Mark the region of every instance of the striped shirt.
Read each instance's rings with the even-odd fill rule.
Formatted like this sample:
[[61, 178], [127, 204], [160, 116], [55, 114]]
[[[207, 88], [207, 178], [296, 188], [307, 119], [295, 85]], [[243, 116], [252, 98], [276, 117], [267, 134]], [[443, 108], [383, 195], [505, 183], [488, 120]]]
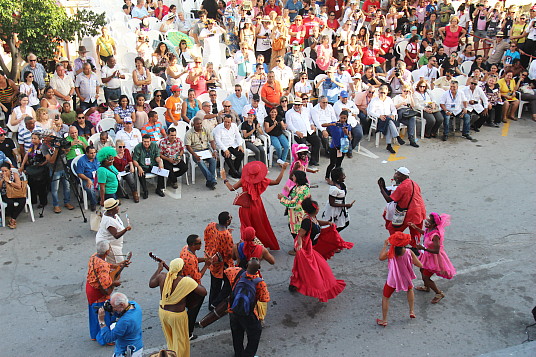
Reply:
[[151, 141], [158, 141], [164, 137], [163, 130], [165, 134], [165, 132], [161, 123], [157, 122], [153, 125], [152, 126], [149, 122], [142, 127], [141, 132], [143, 138], [143, 135], [147, 134], [151, 136]]
[[18, 135], [18, 144], [24, 146], [25, 153], [27, 153], [30, 148], [32, 147], [31, 136], [34, 131], [38, 132], [42, 130], [42, 129], [37, 122], [35, 128], [31, 131], [27, 129], [25, 125], [21, 125], [19, 128]]

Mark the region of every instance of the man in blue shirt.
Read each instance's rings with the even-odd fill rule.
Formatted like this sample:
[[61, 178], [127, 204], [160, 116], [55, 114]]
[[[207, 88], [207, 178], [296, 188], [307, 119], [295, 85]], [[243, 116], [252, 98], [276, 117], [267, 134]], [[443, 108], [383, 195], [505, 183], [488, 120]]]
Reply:
[[333, 105], [338, 99], [340, 93], [344, 86], [343, 84], [336, 81], [335, 76], [335, 70], [333, 67], [329, 67], [326, 73], [328, 76], [318, 82], [317, 87], [322, 86], [322, 90], [321, 95], [326, 96], [328, 99], [329, 104]]
[[242, 94], [242, 89], [241, 85], [237, 84], [235, 86], [235, 93], [229, 95], [226, 99], [227, 100], [231, 102], [232, 109], [237, 113], [238, 113], [241, 120], [242, 120], [242, 118], [241, 114], [245, 105], [249, 104], [249, 103], [245, 95]]
[[295, 18], [298, 14], [301, 9], [303, 9], [303, 5], [301, 1], [299, 0], [287, 0], [285, 7], [285, 8], [289, 10], [289, 13], [290, 21], [293, 22]]
[[95, 211], [97, 202], [96, 189], [96, 174], [98, 167], [99, 169], [100, 164], [96, 159], [96, 150], [93, 146], [89, 146], [85, 148], [86, 154], [83, 156], [81, 156], [76, 165], [75, 170], [78, 176], [82, 181], [82, 187], [87, 193], [91, 211]]
[[110, 303], [115, 313], [118, 318], [113, 329], [106, 325], [105, 320], [105, 312], [103, 308], [99, 309], [98, 314], [99, 324], [101, 328], [97, 335], [97, 341], [102, 345], [115, 342], [114, 356], [124, 356], [128, 349], [132, 352], [131, 357], [143, 357], [142, 322], [142, 310], [138, 303], [133, 301], [129, 301], [126, 295], [122, 293], [117, 292], [111, 295]]
[[150, 15], [145, 6], [145, 0], [137, 0], [137, 4], [136, 6], [132, 8], [131, 15], [133, 19], [135, 18], [143, 21], [146, 18], [150, 16]]

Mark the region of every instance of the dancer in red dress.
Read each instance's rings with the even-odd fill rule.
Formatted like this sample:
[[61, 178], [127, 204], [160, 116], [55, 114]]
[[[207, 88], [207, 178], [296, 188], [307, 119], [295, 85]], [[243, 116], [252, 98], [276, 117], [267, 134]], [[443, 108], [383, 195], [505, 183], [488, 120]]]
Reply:
[[241, 224], [241, 230], [247, 227], [253, 227], [255, 230], [259, 239], [265, 247], [274, 250], [279, 250], [280, 248], [267, 216], [262, 200], [261, 195], [270, 185], [278, 185], [282, 179], [285, 171], [288, 166], [288, 163], [283, 164], [280, 173], [276, 180], [272, 180], [266, 177], [268, 170], [265, 164], [259, 161], [253, 161], [244, 166], [242, 172], [241, 179], [232, 186], [226, 178], [226, 174], [224, 170], [221, 171], [221, 175], [227, 188], [232, 191], [236, 191], [241, 186], [246, 197], [240, 200], [242, 204], [239, 209], [239, 216]]
[[302, 221], [302, 224], [294, 243], [296, 252], [289, 289], [291, 292], [296, 291], [304, 295], [317, 298], [322, 302], [326, 302], [330, 299], [334, 298], [344, 290], [346, 283], [342, 280], [336, 280], [329, 265], [319, 252], [313, 249], [317, 236], [320, 232], [320, 225], [329, 225], [334, 223], [317, 220], [316, 216], [319, 210], [317, 203], [309, 197], [302, 201], [302, 206], [307, 214]]

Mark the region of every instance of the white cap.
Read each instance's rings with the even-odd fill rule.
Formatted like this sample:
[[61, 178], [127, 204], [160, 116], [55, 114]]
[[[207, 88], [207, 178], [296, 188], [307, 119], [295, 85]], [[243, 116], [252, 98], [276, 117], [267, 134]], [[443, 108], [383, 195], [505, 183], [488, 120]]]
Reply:
[[400, 173], [406, 176], [409, 176], [410, 172], [408, 168], [404, 167], [399, 167], [399, 168], [395, 170], [395, 171]]

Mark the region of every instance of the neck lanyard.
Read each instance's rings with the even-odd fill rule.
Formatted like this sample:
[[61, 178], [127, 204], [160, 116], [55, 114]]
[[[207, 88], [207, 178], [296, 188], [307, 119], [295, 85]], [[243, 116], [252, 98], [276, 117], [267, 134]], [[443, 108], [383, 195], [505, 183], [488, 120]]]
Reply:
[[449, 91], [449, 94], [454, 105], [456, 103], [457, 93], [456, 94], [453, 98], [452, 93], [453, 92]]

